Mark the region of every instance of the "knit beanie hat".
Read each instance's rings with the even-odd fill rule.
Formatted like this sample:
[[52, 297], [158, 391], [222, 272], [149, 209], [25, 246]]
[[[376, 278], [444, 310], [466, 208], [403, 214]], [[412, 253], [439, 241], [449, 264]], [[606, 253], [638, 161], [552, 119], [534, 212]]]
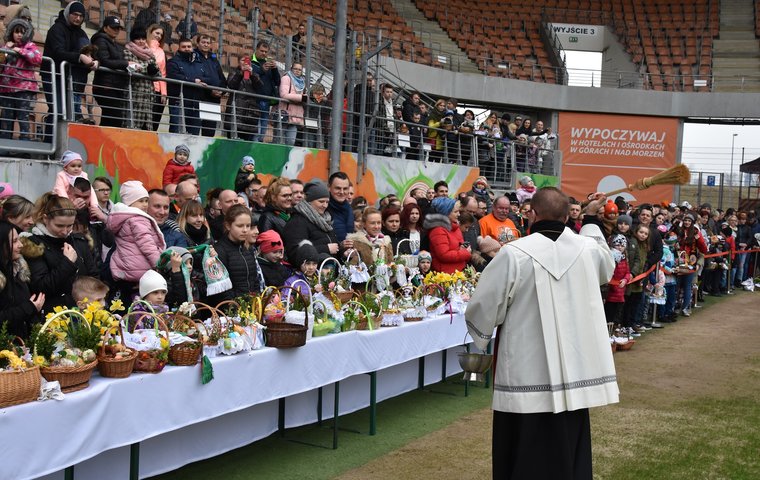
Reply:
[[418, 262], [425, 261], [432, 262], [432, 256], [429, 252], [424, 250], [420, 250], [418, 254]]
[[610, 247], [615, 247], [620, 246], [627, 247], [627, 240], [625, 236], [621, 234], [617, 234], [612, 237], [612, 238], [610, 242]]
[[446, 197], [437, 197], [432, 201], [431, 205], [435, 212], [436, 213], [444, 215], [449, 215], [453, 210], [456, 203], [456, 200]]
[[121, 185], [119, 193], [121, 200], [125, 205], [130, 206], [140, 199], [149, 197], [148, 191], [146, 190], [141, 182], [136, 180], [130, 180]]
[[519, 182], [522, 186], [526, 186], [533, 180], [529, 175], [528, 177], [527, 175], [520, 178]]
[[154, 270], [148, 270], [141, 276], [139, 283], [139, 294], [141, 299], [153, 292], [161, 290], [167, 291], [167, 283], [165, 279], [161, 274]]
[[253, 157], [251, 156], [244, 156], [241, 163], [242, 163], [242, 166], [251, 165], [253, 165], [255, 169], [255, 161]]
[[78, 13], [84, 15], [86, 14], [86, 10], [83, 4], [77, 1], [69, 4], [66, 9], [64, 9], [66, 16]]
[[310, 202], [316, 200], [329, 198], [329, 192], [327, 186], [322, 182], [318, 180], [307, 182], [307, 184], [304, 187], [305, 201]]
[[478, 249], [483, 253], [491, 255], [499, 251], [502, 245], [496, 240], [489, 236], [478, 238]]
[[482, 187], [482, 189], [487, 189], [488, 187], [488, 182], [486, 178], [487, 177], [481, 176], [477, 178], [473, 184], [473, 187], [476, 187], [477, 184], [481, 183], [485, 186]]
[[285, 249], [280, 236], [275, 230], [268, 230], [259, 234], [256, 242], [259, 247], [259, 251], [263, 254], [268, 253], [279, 250]]
[[64, 167], [65, 167], [72, 162], [76, 160], [82, 161], [82, 157], [79, 153], [67, 150], [63, 154], [59, 163]]
[[605, 205], [604, 210], [604, 215], [615, 214], [619, 213], [618, 212], [618, 208], [616, 204], [611, 200], [608, 200]]
[[617, 224], [626, 223], [629, 227], [632, 226], [633, 221], [632, 217], [626, 214], [622, 214], [624, 215], [619, 215], [617, 219]]
[[689, 213], [684, 216], [684, 220], [686, 219], [690, 219], [693, 224], [695, 220], [694, 214], [693, 216], [691, 213], [690, 213]]
[[0, 182], [0, 199], [2, 199], [13, 195], [14, 191], [11, 184], [6, 182]]
[[175, 154], [183, 153], [189, 157], [190, 151], [189, 147], [185, 144], [180, 144], [175, 147]]

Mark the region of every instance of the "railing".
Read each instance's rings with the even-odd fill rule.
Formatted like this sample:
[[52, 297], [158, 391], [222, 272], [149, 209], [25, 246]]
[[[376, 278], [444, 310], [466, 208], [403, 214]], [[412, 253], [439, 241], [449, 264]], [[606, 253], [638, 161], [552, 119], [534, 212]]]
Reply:
[[[50, 57], [42, 57], [42, 80], [38, 82], [34, 75], [40, 72], [39, 68], [24, 68], [20, 67], [8, 68], [0, 71], [0, 77], [19, 79], [32, 73], [31, 81], [43, 87], [37, 91], [16, 91], [0, 92], [0, 138], [2, 142], [0, 154], [5, 155], [28, 156], [32, 154], [50, 155], [56, 151], [58, 131], [58, 124], [55, 120], [59, 111], [59, 91], [54, 82], [55, 76], [55, 65]], [[2, 49], [2, 55], [15, 55], [15, 52]]]
[[[125, 88], [108, 91], [97, 89], [94, 95], [82, 93], [78, 100], [73, 93], [89, 91], [86, 84], [75, 82], [69, 72], [69, 65], [64, 62], [61, 67], [64, 73], [55, 79], [63, 93], [60, 98], [52, 88], [54, 99], [65, 99], [60, 109], [53, 101], [50, 119], [54, 139], [57, 122], [51, 122], [60, 110], [62, 119], [72, 122], [98, 123], [102, 126], [166, 131], [190, 134], [221, 135], [229, 138], [304, 146], [312, 148], [328, 148], [330, 135], [330, 106], [317, 104], [311, 94], [305, 105], [304, 126], [292, 126], [280, 113], [280, 106], [289, 103], [275, 97], [267, 97], [229, 88], [203, 87], [193, 83], [101, 68], [103, 72], [125, 77]], [[387, 118], [376, 109], [363, 115], [355, 111], [345, 111], [345, 124], [341, 148], [345, 151], [359, 152], [359, 134], [361, 122], [374, 127], [368, 128], [362, 144], [365, 151], [371, 154], [414, 160], [446, 163], [480, 168], [494, 185], [509, 188], [518, 172], [557, 174], [559, 151], [539, 150], [536, 158], [529, 157], [527, 145], [491, 137], [474, 128], [469, 131], [460, 130], [454, 121], [435, 127], [430, 124], [406, 122], [399, 118]], [[212, 91], [222, 92], [220, 104], [211, 117], [201, 118], [201, 110], [210, 104], [202, 100]], [[174, 95], [163, 99], [153, 93], [152, 83], [155, 79], [169, 84]], [[31, 142], [18, 139], [12, 145], [24, 144], [24, 152], [54, 153], [56, 145], [48, 145], [44, 152]], [[99, 117], [83, 109], [93, 96], [102, 110]], [[150, 94], [146, 97], [138, 82], [150, 83]], [[167, 116], [165, 103], [170, 106]], [[0, 101], [8, 96], [0, 94]]]

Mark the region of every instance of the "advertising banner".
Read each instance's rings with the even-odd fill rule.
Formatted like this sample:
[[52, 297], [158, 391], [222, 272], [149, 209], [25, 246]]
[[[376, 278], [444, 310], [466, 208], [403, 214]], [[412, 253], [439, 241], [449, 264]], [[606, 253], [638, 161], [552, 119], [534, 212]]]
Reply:
[[[567, 194], [581, 200], [590, 193], [612, 191], [634, 182], [639, 178], [652, 176], [676, 164], [679, 119], [673, 118], [566, 112], [560, 112], [559, 117], [559, 137], [563, 157], [561, 177], [561, 189]], [[656, 186], [647, 190], [620, 194], [628, 201], [638, 204], [671, 201], [673, 196], [673, 186]]]

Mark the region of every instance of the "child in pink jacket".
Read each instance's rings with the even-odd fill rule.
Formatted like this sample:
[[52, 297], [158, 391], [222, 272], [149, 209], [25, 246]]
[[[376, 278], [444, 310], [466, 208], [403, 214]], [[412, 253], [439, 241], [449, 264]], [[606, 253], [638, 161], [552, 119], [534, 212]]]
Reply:
[[166, 248], [164, 238], [157, 223], [147, 212], [149, 195], [141, 182], [132, 180], [122, 184], [120, 190], [121, 202], [115, 204], [108, 218], [106, 226], [114, 235], [116, 242], [115, 250], [110, 259], [110, 270], [114, 280], [137, 283], [145, 272], [156, 266], [161, 254]]
[[[52, 192], [59, 197], [68, 198], [73, 201], [78, 209], [82, 207], [76, 204], [76, 200], [71, 194], [70, 190], [77, 178], [82, 178], [89, 181], [88, 175], [83, 169], [83, 160], [80, 154], [72, 151], [65, 151], [59, 163], [62, 165], [62, 170], [57, 174], [54, 186]], [[102, 221], [105, 221], [105, 215], [98, 206], [97, 197], [94, 190], [91, 185], [90, 191], [89, 208], [91, 216], [95, 217]]]
[[33, 41], [34, 30], [30, 23], [22, 19], [11, 20], [5, 33], [3, 48], [14, 52], [6, 54], [5, 64], [0, 65], [0, 91], [2, 112], [0, 118], [0, 138], [12, 138], [14, 121], [19, 123], [19, 140], [30, 140], [30, 132], [29, 119], [34, 110], [34, 104], [38, 89], [38, 84], [35, 75], [39, 70], [42, 60], [41, 52]]

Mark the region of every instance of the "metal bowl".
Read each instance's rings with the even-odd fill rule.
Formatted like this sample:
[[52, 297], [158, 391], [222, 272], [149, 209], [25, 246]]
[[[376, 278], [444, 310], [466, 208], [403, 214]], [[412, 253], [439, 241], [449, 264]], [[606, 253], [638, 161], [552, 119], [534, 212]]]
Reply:
[[458, 360], [460, 365], [464, 372], [469, 373], [476, 373], [481, 374], [486, 372], [491, 367], [493, 359], [493, 355], [487, 354], [471, 353], [463, 352], [458, 354]]

